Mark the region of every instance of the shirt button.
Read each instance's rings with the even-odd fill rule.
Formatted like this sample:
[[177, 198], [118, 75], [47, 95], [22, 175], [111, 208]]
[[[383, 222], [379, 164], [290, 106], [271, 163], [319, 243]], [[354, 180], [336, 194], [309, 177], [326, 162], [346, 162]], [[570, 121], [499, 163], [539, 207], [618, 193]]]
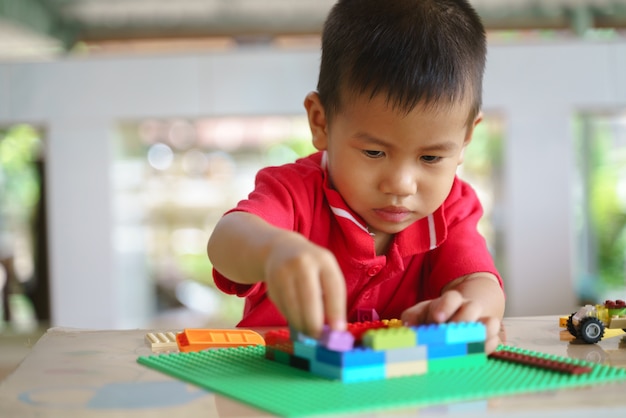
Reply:
[[379, 273], [382, 267], [379, 265], [378, 265], [370, 267], [367, 271], [367, 275], [371, 277], [372, 277]]

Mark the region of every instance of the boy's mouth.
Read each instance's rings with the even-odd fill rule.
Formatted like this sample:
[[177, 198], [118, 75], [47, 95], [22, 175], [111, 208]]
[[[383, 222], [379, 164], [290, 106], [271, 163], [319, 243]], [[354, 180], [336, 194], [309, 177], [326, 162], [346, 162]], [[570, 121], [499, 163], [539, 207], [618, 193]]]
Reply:
[[410, 210], [404, 207], [392, 206], [377, 209], [373, 209], [377, 216], [383, 220], [388, 222], [399, 223], [403, 222], [410, 216], [411, 212]]

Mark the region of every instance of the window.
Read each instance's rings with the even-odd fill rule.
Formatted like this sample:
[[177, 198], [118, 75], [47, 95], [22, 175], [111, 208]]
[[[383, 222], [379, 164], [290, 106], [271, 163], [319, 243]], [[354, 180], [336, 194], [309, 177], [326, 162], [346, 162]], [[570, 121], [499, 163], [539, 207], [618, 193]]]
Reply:
[[31, 125], [15, 125], [0, 129], [0, 296], [0, 329], [7, 324], [17, 331], [31, 331], [37, 326], [37, 322], [49, 320], [49, 307], [45, 212], [42, 190], [44, 171], [42, 132]]
[[574, 216], [574, 225], [577, 239], [575, 268], [579, 295], [582, 301], [595, 303], [607, 299], [623, 299], [626, 280], [626, 114], [613, 113], [605, 114], [583, 114], [578, 116], [575, 121], [577, 165], [577, 180], [575, 186], [576, 206]]

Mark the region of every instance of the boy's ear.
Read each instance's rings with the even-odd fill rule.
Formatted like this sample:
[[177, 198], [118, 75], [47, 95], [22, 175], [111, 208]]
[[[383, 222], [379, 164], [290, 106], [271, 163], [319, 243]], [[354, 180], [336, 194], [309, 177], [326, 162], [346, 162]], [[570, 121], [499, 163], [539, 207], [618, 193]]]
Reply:
[[308, 120], [312, 135], [312, 142], [316, 149], [321, 151], [327, 149], [328, 140], [327, 133], [328, 131], [327, 126], [327, 122], [324, 109], [321, 103], [318, 92], [310, 92], [306, 97], [304, 101], [304, 106], [307, 112]]
[[483, 120], [483, 116], [482, 112], [479, 112], [472, 124], [472, 125], [468, 127], [466, 136], [464, 140], [463, 146], [461, 150], [458, 165], [462, 164], [464, 160], [464, 156], [466, 148], [472, 140], [475, 127]]

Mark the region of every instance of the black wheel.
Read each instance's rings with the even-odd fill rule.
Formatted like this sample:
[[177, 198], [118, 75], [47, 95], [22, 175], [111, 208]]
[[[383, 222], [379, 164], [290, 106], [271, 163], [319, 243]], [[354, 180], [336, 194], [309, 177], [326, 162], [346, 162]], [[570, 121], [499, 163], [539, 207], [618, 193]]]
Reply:
[[573, 312], [568, 318], [567, 322], [567, 326], [566, 326], [569, 333], [575, 337], [578, 337], [578, 334], [575, 326], [573, 322], [573, 316], [577, 313]]
[[591, 344], [596, 343], [601, 340], [604, 334], [605, 328], [603, 323], [598, 319], [594, 317], [588, 317], [581, 320], [580, 327], [580, 338], [585, 342]]

